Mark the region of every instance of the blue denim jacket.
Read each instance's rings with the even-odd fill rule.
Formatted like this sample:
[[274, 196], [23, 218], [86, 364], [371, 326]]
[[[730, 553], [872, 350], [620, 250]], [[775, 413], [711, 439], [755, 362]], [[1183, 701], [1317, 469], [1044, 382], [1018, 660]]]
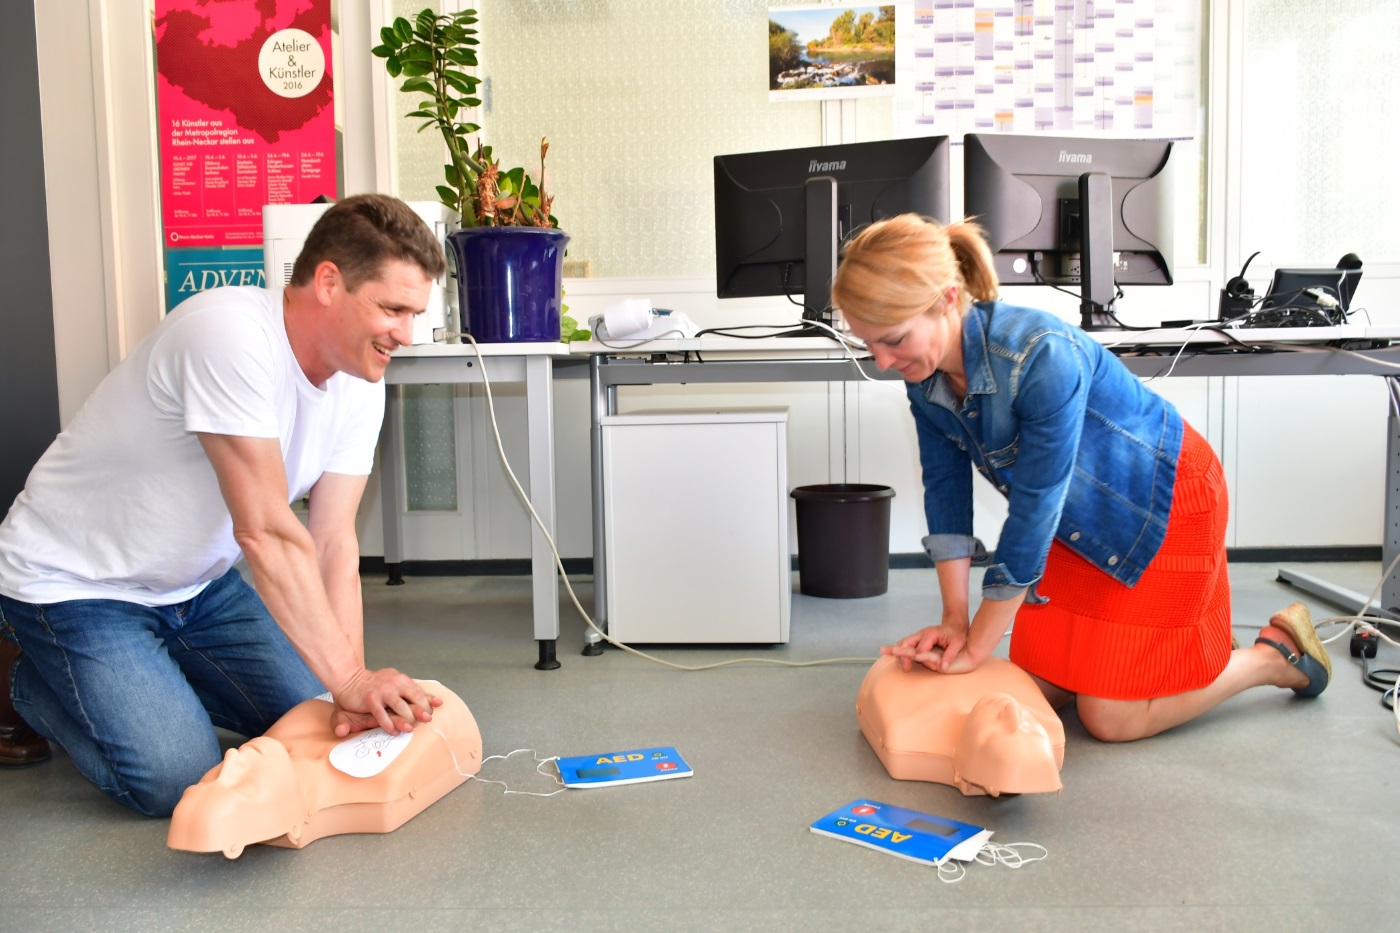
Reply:
[[973, 535], [972, 467], [976, 467], [1009, 501], [1009, 512], [983, 583], [984, 598], [1007, 599], [1030, 587], [1027, 602], [1042, 602], [1033, 589], [1043, 572], [1053, 537], [1123, 584], [1133, 586], [1157, 552], [1165, 534], [1183, 433], [1183, 420], [1171, 404], [1144, 386], [1123, 364], [1079, 328], [1043, 311], [994, 302], [973, 304], [964, 319], [962, 340], [967, 396], [958, 399], [943, 372], [907, 388], [918, 434], [929, 536], [922, 542], [933, 561], [965, 557], [985, 562], [988, 552]]

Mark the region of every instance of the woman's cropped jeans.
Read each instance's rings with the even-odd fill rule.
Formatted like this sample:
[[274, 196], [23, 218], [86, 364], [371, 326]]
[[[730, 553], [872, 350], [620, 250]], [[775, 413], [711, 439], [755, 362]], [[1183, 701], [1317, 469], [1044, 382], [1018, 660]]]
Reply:
[[0, 635], [15, 639], [24, 653], [13, 670], [12, 699], [16, 710], [34, 730], [64, 749], [80, 772], [109, 797], [145, 815], [169, 816], [184, 790], [220, 761], [221, 750], [215, 726], [249, 737], [259, 735], [293, 706], [324, 691], [270, 615], [262, 601], [235, 569], [214, 581], [190, 601], [156, 608], [115, 600], [89, 599], [34, 605], [0, 596]]

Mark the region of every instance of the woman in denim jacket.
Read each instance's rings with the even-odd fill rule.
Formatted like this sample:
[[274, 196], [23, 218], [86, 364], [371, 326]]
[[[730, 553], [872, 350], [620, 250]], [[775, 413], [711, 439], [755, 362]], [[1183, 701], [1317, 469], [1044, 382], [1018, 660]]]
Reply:
[[[1224, 538], [1229, 507], [1221, 465], [1208, 444], [1174, 409], [1079, 328], [1045, 312], [1001, 303], [990, 250], [975, 224], [959, 223], [944, 227], [910, 214], [866, 227], [846, 248], [833, 288], [834, 303], [883, 369], [895, 368], [904, 378], [918, 435], [929, 534], [922, 542], [936, 566], [943, 606], [941, 621], [882, 649], [909, 670], [915, 662], [949, 674], [975, 670], [990, 654], [1015, 619], [1009, 657], [1036, 678], [1054, 706], [1074, 698], [1087, 731], [1106, 742], [1139, 739], [1181, 724], [1250, 686], [1277, 685], [1313, 697], [1324, 690], [1331, 663], [1303, 604], [1294, 604], [1271, 618], [1253, 647], [1233, 650]], [[969, 599], [969, 567], [988, 558], [983, 544], [973, 536], [973, 468], [1008, 498], [1008, 514], [974, 614]]]

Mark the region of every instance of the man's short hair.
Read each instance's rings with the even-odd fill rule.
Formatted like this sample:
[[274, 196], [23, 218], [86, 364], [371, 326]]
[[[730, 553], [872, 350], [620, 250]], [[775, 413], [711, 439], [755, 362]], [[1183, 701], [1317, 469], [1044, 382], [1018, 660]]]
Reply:
[[403, 200], [383, 194], [362, 194], [343, 199], [328, 209], [313, 226], [293, 267], [291, 285], [301, 286], [309, 283], [316, 267], [323, 261], [331, 261], [337, 266], [348, 290], [353, 292], [364, 282], [378, 279], [389, 260], [403, 260], [418, 266], [431, 279], [438, 279], [447, 271], [443, 248], [427, 224]]

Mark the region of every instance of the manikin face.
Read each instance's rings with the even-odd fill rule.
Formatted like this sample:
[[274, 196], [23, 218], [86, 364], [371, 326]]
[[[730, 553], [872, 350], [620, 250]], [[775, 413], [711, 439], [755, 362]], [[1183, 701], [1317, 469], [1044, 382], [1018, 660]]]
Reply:
[[966, 719], [954, 761], [959, 778], [994, 797], [1002, 793], [1053, 792], [1061, 789], [1059, 766], [1048, 732], [1026, 707], [1009, 695], [992, 693], [985, 696], [974, 706]]
[[848, 318], [851, 332], [864, 341], [881, 370], [895, 369], [906, 382], [918, 383], [928, 379], [937, 370], [948, 371], [950, 363], [955, 371], [961, 371], [961, 323], [957, 301], [957, 289], [953, 287], [945, 290], [932, 307], [912, 319], [892, 325], [870, 325]]
[[269, 736], [259, 736], [238, 748], [228, 749], [222, 763], [209, 771], [198, 783], [186, 789], [174, 811], [167, 841], [172, 848], [200, 852], [223, 852], [230, 858], [236, 857], [246, 845], [273, 839], [285, 833], [298, 831], [309, 815], [295, 768], [284, 744]]
[[432, 282], [417, 264], [395, 259], [386, 262], [378, 279], [365, 281], [353, 292], [346, 289], [337, 269], [321, 290], [329, 306], [319, 344], [321, 360], [329, 371], [319, 380], [308, 374], [318, 385], [337, 370], [373, 383], [382, 380], [393, 350], [412, 342], [412, 319], [425, 310], [431, 293]]

